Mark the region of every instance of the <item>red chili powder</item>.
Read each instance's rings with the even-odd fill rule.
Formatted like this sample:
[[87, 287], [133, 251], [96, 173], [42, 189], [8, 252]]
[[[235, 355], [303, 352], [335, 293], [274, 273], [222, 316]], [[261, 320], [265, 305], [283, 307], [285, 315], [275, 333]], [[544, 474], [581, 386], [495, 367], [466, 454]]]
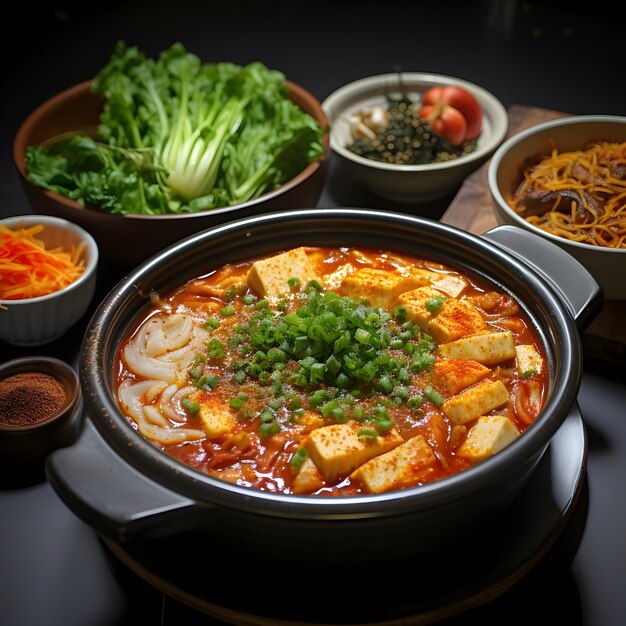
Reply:
[[0, 424], [7, 426], [17, 426], [32, 425], [46, 420], [65, 406], [67, 399], [65, 389], [61, 382], [51, 375], [40, 372], [25, 372], [8, 376], [0, 381]]

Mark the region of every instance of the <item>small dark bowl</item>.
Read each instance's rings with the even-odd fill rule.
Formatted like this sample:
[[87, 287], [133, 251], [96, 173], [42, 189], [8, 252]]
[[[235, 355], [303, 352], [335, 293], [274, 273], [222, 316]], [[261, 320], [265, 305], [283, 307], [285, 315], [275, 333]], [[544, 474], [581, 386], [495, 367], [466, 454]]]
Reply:
[[[277, 189], [265, 193], [258, 197], [239, 204], [192, 213], [160, 215], [126, 215], [112, 214], [94, 207], [87, 207], [58, 193], [40, 188], [29, 181], [25, 169], [25, 158], [27, 146], [39, 144], [60, 134], [71, 132], [95, 133], [104, 100], [90, 91], [91, 81], [85, 81], [56, 94], [41, 104], [24, 120], [15, 137], [13, 148], [13, 158], [32, 212], [64, 218], [81, 226], [91, 234], [98, 244], [103, 264], [126, 270], [130, 269], [155, 253], [184, 237], [194, 234], [206, 228], [229, 220], [273, 211], [308, 207], [316, 205], [323, 189], [327, 171], [327, 163], [330, 150], [328, 132], [324, 136], [324, 157], [310, 164], [300, 173]], [[289, 97], [296, 105], [315, 119], [324, 131], [329, 124], [320, 102], [308, 91], [290, 81], [285, 81]]]
[[41, 373], [50, 375], [58, 380], [64, 387], [66, 398], [61, 409], [45, 418], [27, 425], [14, 425], [7, 423], [2, 414], [5, 405], [0, 400], [0, 455], [4, 461], [13, 461], [30, 463], [42, 460], [55, 449], [71, 445], [75, 441], [82, 414], [82, 394], [77, 373], [69, 364], [56, 358], [45, 356], [28, 356], [14, 359], [0, 364], [0, 381], [17, 374], [26, 373]]

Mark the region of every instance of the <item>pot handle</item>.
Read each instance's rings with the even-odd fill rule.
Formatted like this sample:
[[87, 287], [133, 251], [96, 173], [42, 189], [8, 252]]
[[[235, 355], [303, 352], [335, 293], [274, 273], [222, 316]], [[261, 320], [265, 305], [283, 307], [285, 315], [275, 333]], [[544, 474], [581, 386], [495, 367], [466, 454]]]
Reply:
[[142, 537], [170, 535], [196, 525], [200, 517], [206, 520], [207, 512], [215, 509], [184, 497], [153, 481], [136, 470], [117, 455], [104, 441], [90, 420], [85, 418], [82, 430], [76, 442], [71, 446], [55, 450], [47, 457], [45, 466], [46, 476], [53, 488], [70, 509], [99, 533], [120, 543], [126, 542], [140, 532]]
[[576, 322], [579, 331], [583, 331], [599, 313], [604, 301], [603, 291], [595, 279], [579, 261], [555, 244], [534, 234], [512, 225], [501, 225], [485, 232], [481, 236], [500, 246], [530, 266], [556, 290]]

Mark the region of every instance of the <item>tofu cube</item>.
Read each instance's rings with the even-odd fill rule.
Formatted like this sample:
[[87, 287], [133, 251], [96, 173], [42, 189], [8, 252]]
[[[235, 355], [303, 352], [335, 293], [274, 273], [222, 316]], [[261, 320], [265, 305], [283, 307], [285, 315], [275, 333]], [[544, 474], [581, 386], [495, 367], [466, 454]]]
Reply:
[[307, 458], [300, 468], [295, 478], [292, 487], [293, 494], [309, 494], [313, 493], [319, 489], [325, 484], [322, 476], [314, 462], [309, 458]]
[[361, 297], [367, 300], [372, 307], [378, 307], [388, 311], [392, 310], [396, 304], [399, 295], [423, 283], [423, 278], [418, 275], [414, 276], [405, 276], [386, 270], [364, 267], [346, 276], [342, 282], [341, 288], [344, 293], [351, 297]]
[[374, 440], [360, 439], [357, 434], [364, 425], [356, 422], [347, 422], [317, 428], [310, 433], [304, 444], [309, 454], [309, 458], [314, 462], [326, 480], [333, 481], [341, 476], [347, 476], [358, 467], [370, 459], [394, 448], [402, 443], [403, 439], [395, 429], [391, 429], [387, 434], [378, 436]]
[[445, 275], [437, 274], [437, 278], [432, 281], [437, 290], [441, 291], [450, 296], [456, 298], [458, 298], [467, 286], [467, 282], [459, 276], [449, 275]]
[[541, 373], [543, 366], [543, 359], [533, 345], [520, 345], [515, 347], [515, 351], [516, 363], [519, 374], [523, 377], [528, 377], [534, 373], [539, 374]]
[[469, 431], [466, 439], [457, 451], [457, 455], [475, 462], [482, 461], [500, 451], [520, 436], [520, 432], [510, 419], [501, 415], [481, 416]]
[[369, 493], [382, 493], [392, 489], [398, 489], [412, 484], [416, 474], [421, 472], [436, 461], [436, 457], [430, 446], [422, 435], [417, 435], [391, 450], [366, 462], [352, 473], [351, 477], [362, 483]]
[[308, 256], [304, 247], [300, 247], [289, 251], [255, 262], [248, 273], [246, 282], [262, 297], [278, 297], [289, 293], [290, 289], [288, 282], [290, 278], [298, 278], [302, 286], [306, 286], [310, 280], [320, 280]]
[[209, 439], [225, 435], [234, 431], [236, 425], [238, 421], [233, 410], [226, 404], [218, 400], [209, 392], [200, 391], [190, 396], [190, 401], [200, 403], [199, 416], [201, 420], [204, 431]]
[[493, 365], [513, 358], [516, 354], [513, 334], [508, 331], [479, 333], [464, 337], [452, 342], [439, 346], [439, 355], [448, 358], [470, 359], [486, 365]]
[[448, 396], [454, 395], [477, 382], [489, 374], [491, 370], [486, 366], [476, 361], [461, 359], [436, 359], [433, 368], [433, 385], [444, 392]]
[[442, 404], [441, 408], [445, 415], [455, 424], [464, 424], [473, 420], [505, 403], [509, 400], [509, 394], [507, 388], [500, 380], [496, 381], [485, 381], [467, 389], [459, 394], [446, 401]]
[[430, 286], [424, 286], [402, 293], [398, 298], [398, 303], [406, 308], [410, 320], [419, 325], [422, 330], [426, 332], [430, 321], [434, 317], [435, 313], [433, 313], [426, 308], [426, 303], [433, 298], [441, 296], [443, 294]]
[[426, 332], [432, 336], [435, 341], [442, 343], [453, 341], [465, 335], [475, 333], [487, 327], [487, 325], [484, 319], [476, 307], [469, 302], [448, 297], [439, 310], [429, 322], [427, 327]]
[[322, 283], [327, 290], [338, 291], [346, 277], [357, 271], [357, 269], [352, 263], [347, 263], [342, 265], [332, 272], [323, 276], [321, 279]]
[[322, 427], [324, 424], [324, 418], [319, 414], [313, 411], [304, 411], [300, 416], [296, 418], [297, 425], [309, 430], [316, 428]]
[[407, 270], [410, 274], [414, 278], [419, 281], [419, 285], [416, 284], [415, 286], [427, 286], [441, 279], [442, 274], [437, 272], [420, 268], [414, 268], [414, 267]]

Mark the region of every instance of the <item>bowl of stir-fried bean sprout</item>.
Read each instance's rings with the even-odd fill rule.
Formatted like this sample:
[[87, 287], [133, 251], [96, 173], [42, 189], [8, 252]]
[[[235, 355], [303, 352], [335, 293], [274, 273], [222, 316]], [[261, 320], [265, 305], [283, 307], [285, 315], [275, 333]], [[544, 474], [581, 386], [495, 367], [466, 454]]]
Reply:
[[512, 224], [533, 232], [554, 242], [571, 254], [589, 270], [602, 287], [607, 300], [625, 300], [626, 294], [626, 116], [594, 115], [574, 115], [539, 124], [513, 135], [498, 148], [489, 164], [488, 179], [493, 206], [498, 222]]

